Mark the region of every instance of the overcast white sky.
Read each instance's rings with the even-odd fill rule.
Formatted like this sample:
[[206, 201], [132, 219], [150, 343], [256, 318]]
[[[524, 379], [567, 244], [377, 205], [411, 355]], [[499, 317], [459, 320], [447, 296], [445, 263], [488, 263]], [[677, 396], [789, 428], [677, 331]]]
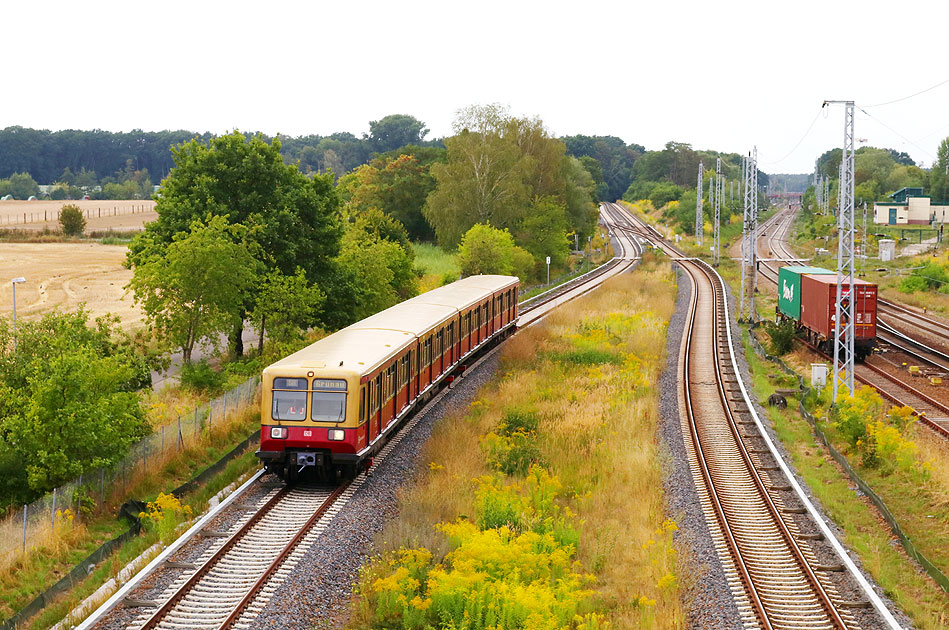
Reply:
[[[428, 124], [432, 137], [449, 135], [455, 110], [474, 103], [503, 102], [516, 114], [539, 115], [555, 135], [614, 135], [656, 150], [669, 140], [691, 143], [695, 148], [742, 152], [758, 146], [760, 167], [767, 172], [810, 172], [818, 154], [843, 142], [843, 110], [839, 106], [820, 113], [823, 99], [852, 99], [865, 106], [904, 97], [949, 79], [949, 49], [945, 35], [949, 2], [803, 0], [693, 3], [680, 0], [535, 2], [481, 0], [466, 2], [289, 2], [138, 1], [132, 2], [13, 0], [0, 9], [3, 27], [0, 48], [5, 69], [0, 97], [0, 125], [53, 129], [256, 131], [294, 135], [368, 132], [368, 122], [396, 112], [413, 115]], [[933, 163], [939, 141], [949, 134], [949, 83], [905, 101], [858, 112], [855, 135], [870, 145], [906, 150], [918, 162]], [[813, 128], [798, 148], [791, 152], [813, 121]]]

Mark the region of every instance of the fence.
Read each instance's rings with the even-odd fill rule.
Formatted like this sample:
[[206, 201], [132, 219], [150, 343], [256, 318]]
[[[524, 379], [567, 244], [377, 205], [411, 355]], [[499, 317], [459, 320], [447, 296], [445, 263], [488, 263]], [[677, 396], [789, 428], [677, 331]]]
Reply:
[[[45, 208], [47, 209], [30, 211], [12, 210], [0, 214], [0, 225], [23, 225], [38, 224], [58, 221], [60, 208]], [[155, 203], [144, 203], [142, 204], [101, 206], [80, 208], [85, 218], [88, 219], [154, 212]], [[70, 204], [68, 200], [62, 204]]]
[[32, 549], [52, 542], [77, 519], [82, 519], [82, 506], [104, 505], [107, 496], [126, 497], [131, 484], [141, 476], [163, 464], [167, 457], [198, 441], [203, 431], [225, 421], [230, 414], [242, 411], [257, 400], [260, 378], [255, 376], [219, 397], [178, 418], [176, 422], [163, 426], [133, 446], [125, 460], [110, 468], [92, 471], [54, 490], [49, 494], [6, 515], [0, 522], [0, 568], [6, 567]]

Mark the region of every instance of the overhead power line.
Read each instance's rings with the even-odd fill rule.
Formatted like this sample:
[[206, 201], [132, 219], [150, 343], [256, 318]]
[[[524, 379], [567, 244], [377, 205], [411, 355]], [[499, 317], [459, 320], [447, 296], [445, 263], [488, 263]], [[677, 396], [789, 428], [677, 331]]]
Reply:
[[937, 88], [945, 84], [949, 83], [949, 79], [947, 79], [930, 87], [915, 93], [895, 100], [869, 105], [862, 105], [861, 108], [868, 108], [879, 107], [904, 101], [915, 97]]

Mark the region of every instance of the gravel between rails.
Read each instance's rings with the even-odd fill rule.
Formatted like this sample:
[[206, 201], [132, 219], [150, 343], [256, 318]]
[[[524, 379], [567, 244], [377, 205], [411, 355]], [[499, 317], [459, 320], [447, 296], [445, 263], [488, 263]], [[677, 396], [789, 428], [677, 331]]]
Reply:
[[[859, 557], [848, 548], [845, 534], [827, 514], [819, 500], [814, 496], [806, 482], [797, 471], [792, 459], [782, 441], [778, 438], [766, 409], [762, 406], [749, 385], [748, 389], [753, 405], [767, 432], [783, 458], [806, 494], [832, 532], [847, 550], [849, 556], [902, 627], [906, 629], [915, 628], [911, 620], [885, 595], [883, 590], [863, 567]], [[726, 284], [729, 300], [733, 347], [741, 377], [747, 385], [752, 382], [748, 363], [742, 343], [741, 329], [737, 325], [737, 301], [730, 287]], [[888, 630], [889, 627], [872, 608], [851, 610], [862, 630]], [[856, 581], [846, 573], [834, 575], [834, 583], [841, 596], [853, 600], [866, 598]], [[836, 564], [839, 560], [828, 544], [813, 544], [812, 548], [820, 561]], [[798, 517], [796, 521], [803, 532], [816, 532], [818, 527], [808, 518]], [[828, 460], [839, 470], [835, 463], [828, 455]], [[774, 365], [774, 369], [777, 373], [781, 369]], [[855, 492], [859, 492], [856, 486], [852, 486]], [[793, 503], [797, 506], [798, 500], [794, 499]]]
[[315, 628], [344, 628], [348, 620], [353, 586], [360, 568], [373, 551], [373, 538], [398, 511], [398, 491], [413, 479], [417, 466], [420, 450], [430, 435], [435, 424], [449, 411], [472, 401], [481, 387], [491, 379], [498, 366], [500, 353], [495, 352], [475, 368], [469, 370], [461, 380], [457, 380], [449, 393], [423, 412], [416, 423], [383, 462], [373, 467], [371, 476], [333, 520], [296, 566], [294, 570], [252, 624], [252, 628], [272, 628], [300, 630]]
[[677, 273], [678, 289], [676, 308], [667, 328], [667, 365], [659, 380], [660, 398], [660, 415], [659, 438], [663, 454], [664, 484], [667, 512], [676, 522], [679, 528], [675, 538], [680, 550], [684, 574], [681, 579], [688, 616], [688, 627], [705, 630], [738, 630], [743, 628], [736, 605], [732, 597], [706, 523], [692, 477], [683, 440], [678, 404], [680, 347], [691, 294], [691, 286], [687, 275], [681, 271]]

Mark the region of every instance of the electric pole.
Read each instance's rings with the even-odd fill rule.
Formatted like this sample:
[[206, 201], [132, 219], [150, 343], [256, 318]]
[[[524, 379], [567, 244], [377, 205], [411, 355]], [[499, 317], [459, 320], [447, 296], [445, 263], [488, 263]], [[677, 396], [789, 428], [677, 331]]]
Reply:
[[720, 226], [721, 204], [721, 158], [716, 158], [716, 192], [714, 204], [714, 240], [713, 263], [716, 267], [719, 263], [720, 255]]
[[697, 185], [697, 197], [696, 208], [695, 229], [696, 245], [702, 245], [703, 241], [704, 224], [703, 201], [703, 178], [704, 172], [701, 160], [698, 168]]
[[856, 290], [854, 286], [854, 145], [854, 101], [825, 101], [824, 106], [831, 104], [844, 104], [845, 110], [844, 139], [840, 171], [838, 221], [838, 251], [837, 290], [835, 304], [835, 316], [833, 402], [837, 401], [840, 385], [848, 388], [850, 394], [854, 394], [854, 344], [855, 340], [854, 313], [856, 298]]
[[739, 319], [743, 320], [746, 311], [750, 322], [754, 319], [754, 294], [756, 286], [756, 271], [757, 253], [756, 246], [758, 217], [756, 147], [752, 153], [743, 158], [744, 206], [744, 216], [742, 250], [740, 311]]

